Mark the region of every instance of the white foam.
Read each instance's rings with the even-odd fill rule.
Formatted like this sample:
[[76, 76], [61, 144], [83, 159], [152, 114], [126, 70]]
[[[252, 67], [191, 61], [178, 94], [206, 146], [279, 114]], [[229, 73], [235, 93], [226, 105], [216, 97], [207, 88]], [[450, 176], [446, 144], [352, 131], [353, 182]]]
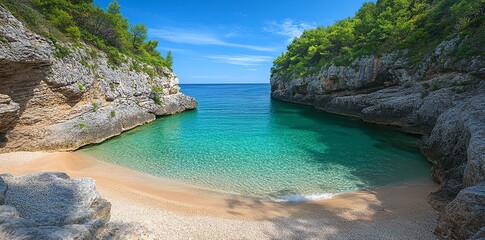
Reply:
[[317, 194], [305, 196], [298, 195], [286, 196], [281, 197], [272, 199], [273, 201], [278, 202], [301, 202], [318, 200], [334, 198], [333, 197], [339, 194], [337, 193], [325, 193], [321, 194]]

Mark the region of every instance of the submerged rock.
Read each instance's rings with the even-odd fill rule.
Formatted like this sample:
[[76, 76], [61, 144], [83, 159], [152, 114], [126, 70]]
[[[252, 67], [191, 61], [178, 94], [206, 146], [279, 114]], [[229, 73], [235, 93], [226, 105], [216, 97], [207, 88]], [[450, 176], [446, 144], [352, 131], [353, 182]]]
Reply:
[[70, 179], [66, 173], [35, 173], [19, 177], [8, 175], [0, 175], [0, 197], [2, 188], [7, 190], [3, 192], [4, 201], [0, 207], [0, 239], [148, 239], [147, 230], [141, 226], [130, 224], [109, 222], [111, 206], [109, 202], [102, 198], [96, 190], [94, 179]]

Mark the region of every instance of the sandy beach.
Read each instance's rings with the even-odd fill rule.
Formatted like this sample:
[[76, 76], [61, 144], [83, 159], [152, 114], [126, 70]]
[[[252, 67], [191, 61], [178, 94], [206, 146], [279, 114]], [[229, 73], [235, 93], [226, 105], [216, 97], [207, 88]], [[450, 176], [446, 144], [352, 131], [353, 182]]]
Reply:
[[0, 173], [9, 173], [15, 175], [21, 175], [41, 171], [55, 171], [66, 172], [73, 178], [92, 178], [96, 180], [97, 187], [102, 196], [112, 203], [111, 221], [135, 222], [144, 224], [153, 234], [156, 239], [434, 239], [433, 231], [436, 223], [437, 214], [427, 202], [428, 194], [439, 187], [429, 179], [393, 185], [366, 191], [342, 194], [329, 199], [295, 203], [280, 203], [215, 192], [142, 173], [89, 158], [78, 153], [39, 153], [19, 152], [17, 153], [0, 154]]

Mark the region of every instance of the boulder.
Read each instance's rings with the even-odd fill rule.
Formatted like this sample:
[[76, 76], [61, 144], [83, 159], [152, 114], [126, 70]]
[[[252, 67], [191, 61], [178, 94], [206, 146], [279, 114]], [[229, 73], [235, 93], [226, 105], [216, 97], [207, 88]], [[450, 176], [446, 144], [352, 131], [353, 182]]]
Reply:
[[436, 229], [436, 234], [441, 238], [445, 239], [449, 238], [456, 239], [483, 239], [485, 231], [485, 182], [461, 190], [454, 200], [449, 203], [439, 217], [438, 225]]
[[111, 204], [100, 196], [96, 189], [94, 179], [70, 179], [66, 173], [34, 173], [19, 177], [4, 174], [0, 176], [0, 195], [2, 189], [6, 189], [3, 193], [4, 201], [0, 207], [0, 239], [147, 239], [149, 236], [145, 228], [139, 225], [109, 222]]

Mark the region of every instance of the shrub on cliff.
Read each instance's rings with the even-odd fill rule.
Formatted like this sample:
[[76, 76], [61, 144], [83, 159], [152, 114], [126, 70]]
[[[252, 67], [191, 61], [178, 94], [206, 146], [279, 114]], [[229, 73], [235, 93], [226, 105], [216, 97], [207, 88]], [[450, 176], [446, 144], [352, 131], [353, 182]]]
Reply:
[[331, 64], [342, 65], [349, 65], [352, 59], [366, 55], [377, 55], [399, 49], [408, 49], [410, 60], [417, 62], [426, 54], [433, 50], [441, 41], [459, 35], [467, 42], [456, 52], [457, 56], [465, 57], [473, 55], [484, 55], [483, 40], [485, 36], [484, 20], [485, 16], [485, 0], [379, 0], [375, 3], [369, 2], [364, 4], [358, 11], [354, 17], [341, 20], [330, 26], [305, 31], [300, 38], [295, 38], [288, 47], [287, 51], [275, 60], [272, 70], [272, 74], [278, 72], [281, 76], [294, 77], [309, 75], [314, 71]]
[[6, 7], [18, 18], [24, 22], [27, 27], [34, 31], [51, 39], [56, 39], [64, 41], [79, 41], [80, 39], [94, 46], [107, 53], [111, 64], [117, 65], [124, 61], [120, 54], [121, 53], [128, 55], [156, 67], [167, 67], [171, 69], [172, 59], [165, 59], [156, 49], [159, 41], [147, 40], [146, 27], [142, 24], [137, 24], [130, 26], [128, 21], [120, 12], [120, 6], [116, 0], [109, 4], [108, 8], [104, 10], [94, 4], [92, 0], [0, 0], [0, 4]]

